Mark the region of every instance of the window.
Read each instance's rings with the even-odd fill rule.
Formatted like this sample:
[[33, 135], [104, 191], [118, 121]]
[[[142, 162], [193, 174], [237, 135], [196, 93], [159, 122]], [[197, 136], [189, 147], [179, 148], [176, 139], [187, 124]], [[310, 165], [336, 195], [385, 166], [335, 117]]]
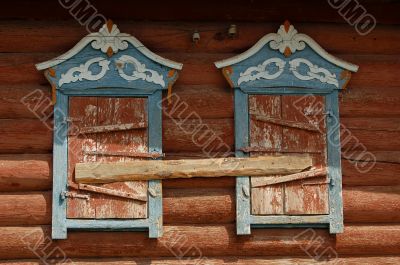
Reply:
[[358, 66], [342, 61], [329, 54], [307, 35], [301, 34], [289, 23], [285, 22], [276, 33], [267, 34], [249, 50], [237, 56], [215, 63], [218, 68], [222, 68], [222, 72], [234, 90], [235, 98], [235, 154], [239, 157], [265, 155], [308, 156], [312, 158], [312, 168], [285, 177], [281, 175], [260, 177], [240, 176], [236, 179], [237, 234], [251, 234], [251, 227], [329, 227], [330, 233], [339, 233], [343, 231], [342, 183], [341, 179], [338, 101], [338, 92], [346, 87], [352, 72], [357, 71]]
[[98, 33], [92, 33], [85, 37], [70, 51], [52, 60], [35, 65], [38, 70], [45, 70], [45, 75], [52, 86], [54, 104], [53, 191], [52, 226], [52, 238], [57, 239], [66, 239], [68, 229], [113, 230], [148, 230], [151, 238], [162, 236], [162, 189], [160, 180], [121, 182], [94, 185], [77, 183], [74, 179], [74, 170], [76, 163], [92, 162], [94, 167], [98, 163], [117, 161], [128, 161], [134, 159], [157, 159], [162, 157], [161, 109], [158, 105], [162, 99], [162, 90], [171, 88], [178, 75], [177, 70], [183, 68], [181, 64], [159, 57], [151, 52], [132, 36], [120, 33], [116, 25], [109, 21]]

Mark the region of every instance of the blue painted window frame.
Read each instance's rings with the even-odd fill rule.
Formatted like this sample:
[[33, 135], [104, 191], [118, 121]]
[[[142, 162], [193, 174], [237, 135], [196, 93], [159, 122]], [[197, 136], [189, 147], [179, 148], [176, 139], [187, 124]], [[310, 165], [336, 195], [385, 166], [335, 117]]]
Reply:
[[341, 156], [340, 143], [340, 130], [339, 113], [338, 90], [322, 88], [324, 89], [290, 88], [284, 88], [280, 87], [276, 88], [246, 88], [234, 87], [235, 127], [235, 157], [245, 157], [249, 155], [241, 150], [249, 145], [249, 110], [248, 105], [249, 95], [317, 95], [324, 96], [325, 100], [325, 108], [327, 115], [327, 159], [329, 186], [328, 198], [329, 202], [329, 214], [325, 215], [295, 216], [280, 215], [270, 216], [251, 215], [250, 176], [240, 176], [236, 178], [236, 211], [237, 235], [246, 235], [251, 234], [251, 228], [259, 228], [282, 227], [288, 228], [297, 227], [307, 227], [324, 228], [329, 227], [329, 233], [334, 234], [343, 232], [343, 213], [342, 190]]
[[57, 101], [54, 110], [54, 130], [53, 153], [53, 188], [52, 221], [52, 239], [66, 239], [68, 230], [84, 229], [89, 230], [107, 230], [116, 231], [120, 230], [129, 231], [142, 231], [149, 230], [149, 238], [157, 238], [162, 236], [162, 185], [161, 180], [150, 180], [148, 189], [153, 191], [148, 193], [148, 218], [142, 219], [123, 220], [115, 219], [98, 220], [94, 219], [68, 219], [66, 215], [67, 207], [67, 200], [60, 195], [67, 190], [68, 158], [68, 114], [69, 98], [76, 96], [113, 97], [143, 97], [147, 98], [148, 118], [148, 144], [149, 152], [155, 152], [162, 153], [162, 111], [159, 105], [162, 99], [162, 90], [126, 89], [109, 88], [103, 89], [94, 88], [96, 89], [72, 90], [56, 90]]

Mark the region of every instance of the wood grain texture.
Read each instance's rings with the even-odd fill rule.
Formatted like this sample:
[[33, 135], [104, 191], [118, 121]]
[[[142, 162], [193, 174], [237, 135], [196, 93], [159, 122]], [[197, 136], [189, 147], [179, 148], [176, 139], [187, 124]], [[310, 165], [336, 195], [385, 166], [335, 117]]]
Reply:
[[[139, 3], [144, 8], [129, 8], [129, 3], [117, 2], [110, 5], [109, 1], [97, 1], [93, 3], [99, 12], [115, 20], [123, 32], [133, 33], [151, 50], [175, 60], [181, 60], [185, 65], [173, 90], [189, 106], [185, 112], [171, 112], [172, 106], [166, 106], [174, 118], [186, 117], [194, 111], [228, 146], [213, 153], [220, 144], [215, 144], [205, 152], [194, 144], [190, 134], [184, 132], [199, 125], [199, 119], [188, 120], [182, 129], [164, 113], [164, 149], [169, 157], [188, 158], [227, 154], [233, 150], [233, 93], [221, 74], [211, 63], [245, 51], [264, 34], [275, 31], [282, 21], [282, 13], [295, 22], [299, 31], [308, 34], [334, 55], [360, 65], [360, 71], [354, 75], [340, 101], [340, 113], [343, 121], [376, 157], [378, 161], [368, 173], [360, 173], [353, 162], [342, 157], [345, 232], [336, 238], [341, 262], [345, 264], [399, 264], [399, 257], [345, 257], [345, 255], [384, 255], [391, 253], [398, 255], [400, 222], [397, 187], [400, 183], [399, 144], [400, 135], [394, 129], [400, 113], [399, 46], [399, 26], [380, 23], [398, 23], [398, 4], [392, 1], [372, 0], [362, 2], [368, 11], [377, 18], [379, 24], [369, 35], [361, 36], [326, 2], [281, 1], [276, 3], [254, 1], [250, 2], [228, 1], [217, 5], [212, 1], [194, 3], [148, 2]], [[52, 114], [34, 95], [29, 96], [27, 106], [20, 100], [34, 90], [42, 91], [44, 101], [50, 97], [50, 88], [42, 74], [34, 69], [34, 63], [50, 59], [72, 47], [86, 32], [57, 1], [42, 1], [34, 4], [27, 0], [4, 3], [1, 9], [0, 74], [0, 152], [4, 154], [0, 158], [0, 190], [8, 192], [0, 194], [0, 225], [10, 227], [1, 227], [0, 257], [3, 263], [38, 264], [35, 260], [2, 260], [18, 258], [38, 259], [28, 247], [33, 246], [45, 236], [51, 236], [51, 226], [28, 227], [34, 225], [50, 224], [49, 192], [27, 192], [50, 190], [52, 181], [51, 144], [52, 132], [39, 125], [36, 115], [28, 109], [37, 107], [42, 118]], [[163, 181], [164, 193], [164, 216], [167, 224], [189, 224], [181, 226], [167, 227], [167, 233], [172, 230], [190, 240], [183, 244], [174, 244], [176, 251], [189, 249], [192, 245], [198, 246], [210, 264], [311, 264], [310, 260], [258, 256], [263, 255], [305, 255], [298, 245], [294, 245], [291, 239], [296, 233], [291, 229], [254, 230], [251, 237], [237, 237], [234, 231], [234, 180], [228, 176], [212, 180], [198, 178]], [[83, 264], [176, 264], [176, 258], [160, 258], [154, 256], [173, 256], [163, 242], [149, 239], [146, 233], [71, 233], [72, 238], [50, 245], [50, 252], [58, 243], [75, 262]], [[231, 39], [226, 36], [230, 22], [238, 25], [238, 37]], [[200, 30], [201, 40], [196, 46], [191, 43], [191, 35], [194, 29]], [[136, 255], [144, 257], [99, 261], [100, 257], [122, 256], [127, 257]], [[20, 239], [32, 232], [37, 234], [25, 242]], [[94, 257], [94, 260], [76, 260], [76, 256]], [[170, 236], [167, 242], [176, 242], [176, 236]], [[358, 222], [368, 222], [372, 225], [354, 225]], [[258, 257], [237, 257], [246, 253]], [[327, 231], [322, 231], [323, 240], [327, 238]], [[190, 226], [190, 222], [208, 224]], [[215, 224], [230, 223], [227, 227]], [[186, 259], [184, 263], [197, 262]], [[380, 223], [391, 222], [389, 226]]]
[[[199, 115], [202, 119], [229, 118], [233, 118], [233, 91], [224, 84], [223, 86], [217, 86], [213, 84], [189, 85], [178, 85], [173, 87], [173, 92], [176, 96], [172, 96], [172, 104], [168, 105], [166, 100], [163, 101], [164, 105], [163, 118], [167, 119], [171, 117], [183, 119], [195, 113]], [[342, 92], [340, 103], [340, 116], [353, 118], [356, 117], [398, 117], [400, 114], [400, 106], [397, 104], [400, 99], [400, 91], [395, 87], [385, 87], [379, 86], [379, 89], [369, 85], [355, 86], [350, 83], [351, 87]], [[52, 107], [50, 104], [50, 88], [47, 83], [42, 85], [31, 83], [19, 84], [0, 85], [0, 118], [51, 118]]]
[[159, 179], [181, 178], [204, 177], [239, 176], [253, 175], [258, 176], [298, 173], [312, 165], [312, 157], [307, 154], [295, 154], [293, 155], [269, 156], [261, 156], [249, 158], [234, 158], [232, 157], [224, 158], [165, 160], [155, 160], [112, 162], [104, 161], [104, 163], [77, 163], [75, 167], [75, 181], [79, 183], [108, 183], [122, 181], [129, 181]]
[[[272, 32], [276, 32], [280, 24], [267, 22], [263, 23], [240, 22], [234, 21], [240, 34], [235, 38], [228, 38], [227, 33], [227, 24], [219, 22], [204, 22], [200, 23], [192, 22], [174, 22], [136, 21], [123, 20], [116, 21], [122, 32], [131, 34], [140, 40], [151, 50], [161, 51], [210, 52], [233, 53], [247, 49], [266, 34]], [[81, 38], [87, 34], [86, 30], [73, 20], [62, 21], [58, 20], [50, 23], [46, 21], [36, 21], [10, 20], [0, 24], [0, 30], [5, 39], [0, 43], [0, 52], [64, 52], [69, 49]], [[319, 24], [295, 22], [296, 27], [299, 31], [310, 36], [323, 47], [331, 53], [366, 53], [395, 54], [400, 52], [398, 30], [397, 26], [387, 25], [377, 25], [371, 33], [365, 36], [359, 36], [354, 29], [346, 24], [318, 23]], [[201, 33], [201, 41], [193, 46], [188, 34], [195, 28]], [[29, 38], [29, 42], [24, 41], [24, 38]], [[364, 45], [359, 45], [361, 40]], [[282, 19], [277, 21], [281, 23]]]
[[[178, 122], [168, 119], [163, 122], [163, 140], [164, 152], [168, 153], [187, 152], [195, 152], [208, 154], [214, 152], [219, 152], [220, 156], [233, 150], [233, 119], [200, 119], [188, 119], [183, 122]], [[48, 124], [35, 119], [20, 119], [16, 120], [4, 119], [0, 121], [0, 153], [47, 153], [51, 151], [52, 132], [47, 126]], [[342, 134], [344, 149], [352, 149], [352, 151], [359, 151], [365, 148], [370, 152], [379, 151], [396, 151], [400, 149], [400, 131], [389, 130], [350, 129], [347, 131], [342, 130]], [[213, 142], [205, 146], [204, 137], [212, 137]], [[21, 128], [27, 128], [32, 134], [25, 134]], [[369, 119], [368, 123], [372, 124], [376, 121]]]
[[[164, 222], [171, 225], [178, 224], [208, 224], [235, 223], [235, 204], [234, 187], [220, 188], [197, 188], [190, 187], [174, 189], [168, 188], [163, 190], [163, 210]], [[400, 223], [400, 218], [399, 187], [371, 186], [365, 187], [344, 187], [343, 191], [344, 203], [344, 217], [346, 224], [353, 223]], [[21, 192], [17, 193], [0, 193], [0, 225], [4, 226], [21, 225], [39, 225], [51, 223], [51, 192]]]
[[[187, 258], [189, 257], [184, 257], [184, 261], [186, 265], [195, 265], [205, 263], [209, 265], [218, 265], [222, 264], [235, 265], [247, 265], [251, 264], [256, 265], [300, 265], [319, 264], [332, 265], [337, 264], [356, 265], [363, 264], [367, 265], [386, 264], [398, 264], [400, 261], [400, 256], [380, 256], [358, 257], [342, 257], [333, 258], [330, 260], [320, 260], [309, 257], [289, 257], [285, 258], [279, 257], [260, 256], [250, 257], [231, 256], [205, 257], [199, 255], [199, 257]], [[93, 265], [97, 264], [108, 265], [173, 265], [183, 261], [176, 258], [170, 258], [164, 257], [162, 258], [131, 258], [87, 259], [81, 259], [75, 258], [70, 260], [75, 264], [80, 265]], [[17, 261], [13, 260], [5, 260], [4, 263], [12, 265], [40, 265], [44, 263], [41, 261], [32, 259], [32, 260]], [[54, 264], [65, 264], [65, 259], [53, 260]]]
[[[282, 96], [260, 95], [251, 95], [249, 99], [250, 127], [250, 147], [268, 149], [270, 156], [282, 152], [310, 153], [313, 158], [313, 166], [325, 166], [326, 149], [325, 128], [325, 119], [321, 114], [324, 110], [324, 105], [321, 97]], [[259, 187], [253, 186], [253, 178], [251, 180], [253, 188], [251, 194], [251, 212], [255, 215], [288, 214], [328, 214], [328, 191], [325, 174], [318, 178], [307, 180], [301, 180], [269, 186]], [[267, 179], [262, 179], [258, 177], [254, 180], [254, 185]], [[314, 113], [309, 116], [305, 116], [306, 113]], [[257, 155], [257, 152], [252, 152], [252, 155]], [[276, 178], [280, 178], [279, 173]]]
[[[397, 87], [400, 81], [399, 69], [395, 66], [399, 63], [399, 59], [395, 56], [370, 54], [362, 55], [333, 54], [336, 56], [359, 65], [360, 69], [357, 74], [353, 76], [349, 84], [349, 88], [367, 86], [391, 88]], [[208, 53], [158, 52], [160, 56], [183, 63], [185, 66], [180, 73], [179, 78], [176, 83], [177, 86], [184, 85], [197, 85], [212, 84], [222, 87], [229, 87], [221, 72], [212, 64], [216, 61], [231, 57], [236, 54]], [[0, 54], [0, 80], [2, 84], [21, 84], [26, 83], [43, 84], [47, 83], [44, 76], [33, 67], [35, 63], [56, 57], [59, 53], [4, 53]], [[24, 71], [24, 75], [19, 74]]]
[[52, 156], [49, 154], [20, 154], [18, 155], [0, 155], [0, 191], [25, 191], [46, 190], [50, 189], [52, 182]]
[[[292, 0], [286, 0], [270, 5], [260, 1], [247, 1], [245, 2], [237, 0], [231, 1], [226, 0], [221, 1], [219, 5], [215, 5], [215, 2], [208, 0], [201, 3], [190, 4], [188, 3], [172, 3], [168, 4], [161, 1], [157, 1], [153, 3], [142, 2], [137, 5], [129, 5], [120, 0], [116, 1], [113, 6], [109, 7], [109, 2], [101, 0], [96, 2], [96, 9], [101, 14], [107, 14], [107, 17], [112, 17], [116, 19], [156, 20], [161, 21], [169, 20], [186, 21], [222, 21], [226, 23], [233, 21], [255, 21], [259, 22], [268, 21], [277, 21], [282, 22], [282, 13], [284, 13], [294, 21], [321, 22], [329, 22], [344, 23], [343, 18], [327, 3], [323, 4], [316, 0], [309, 1], [302, 4]], [[49, 0], [44, 1], [37, 5], [34, 13], [30, 12], [32, 9], [32, 4], [27, 0], [20, 0], [17, 5], [5, 4], [1, 13], [2, 17], [7, 18], [30, 19], [41, 19], [45, 18], [49, 20], [60, 19], [71, 19], [71, 15], [58, 3]], [[399, 7], [398, 3], [387, 2], [379, 0], [364, 1], [365, 9], [376, 17], [378, 23], [399, 23], [396, 11]], [[117, 7], [121, 6], [127, 7], [123, 10]], [[46, 9], [54, 10], [50, 13], [46, 12]], [[247, 12], [242, 12], [245, 6]], [[164, 12], [167, 8], [170, 12]]]
[[[329, 247], [337, 250], [339, 255], [397, 255], [400, 244], [400, 225], [358, 225], [347, 225], [344, 232], [336, 236], [330, 236], [326, 230], [316, 229], [312, 231], [303, 229], [260, 229], [254, 230], [251, 236], [236, 237], [234, 225], [192, 225], [164, 226], [164, 236], [158, 240], [149, 239], [144, 232], [70, 232], [67, 240], [52, 241], [51, 248], [60, 247], [69, 258], [86, 257], [119, 257], [134, 256], [138, 257], [173, 256], [171, 249], [175, 251], [196, 247], [206, 256], [258, 255], [261, 253], [273, 256], [285, 256], [290, 255], [294, 256], [305, 255], [304, 248], [314, 252], [317, 248], [330, 250]], [[42, 249], [49, 243], [50, 226], [35, 226], [33, 227], [1, 227], [0, 235], [3, 240], [0, 243], [0, 258], [8, 259], [36, 258], [31, 248]], [[199, 251], [194, 251], [190, 255], [197, 255]], [[316, 237], [320, 237], [317, 242]]]
[[52, 124], [48, 120], [42, 121], [34, 119], [0, 119], [0, 153], [4, 154], [19, 153], [49, 153], [52, 149]]
[[[13, 154], [9, 155], [0, 155], [0, 162], [0, 191], [37, 191], [50, 189], [52, 180], [51, 167], [52, 167], [51, 154]], [[342, 159], [343, 180], [344, 186], [387, 186], [400, 185], [400, 179], [397, 177], [400, 173], [400, 164], [391, 162], [397, 157], [397, 152], [384, 152], [384, 154], [377, 152], [373, 152], [380, 162], [376, 162], [373, 166], [371, 170], [365, 173], [358, 171], [356, 162]], [[165, 180], [163, 186], [167, 188], [189, 188], [195, 186], [201, 188], [209, 188], [234, 187], [234, 180], [230, 177], [222, 177], [211, 181], [206, 178], [178, 179]], [[167, 159], [197, 158], [208, 157], [200, 153], [183, 153], [166, 153]]]
[[[137, 123], [147, 124], [146, 105], [146, 99], [142, 98], [107, 98], [85, 97], [74, 97], [69, 100], [70, 108], [69, 117], [74, 121], [70, 125], [72, 135], [69, 136], [69, 182], [73, 184], [77, 177], [77, 171], [74, 172], [76, 163], [81, 162], [88, 162], [99, 163], [115, 161], [130, 161], [135, 159], [123, 156], [119, 157], [103, 155], [87, 155], [83, 151], [128, 152], [147, 152], [147, 133], [144, 128], [137, 130], [113, 131], [109, 131], [97, 133], [88, 133], [86, 128], [101, 127], [132, 122]], [[75, 193], [90, 195], [89, 201], [77, 198], [68, 198], [67, 214], [67, 218], [89, 218], [96, 219], [119, 218], [147, 218], [147, 203], [119, 197], [79, 190], [72, 189]], [[147, 182], [124, 182], [101, 185], [103, 188], [130, 193], [142, 194], [147, 197]]]

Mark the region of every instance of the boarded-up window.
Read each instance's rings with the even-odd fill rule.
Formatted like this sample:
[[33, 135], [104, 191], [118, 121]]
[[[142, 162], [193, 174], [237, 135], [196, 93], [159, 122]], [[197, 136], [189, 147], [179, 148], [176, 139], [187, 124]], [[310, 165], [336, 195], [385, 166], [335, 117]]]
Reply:
[[[134, 199], [115, 196], [107, 194], [101, 194], [84, 190], [74, 190], [74, 172], [75, 164], [79, 162], [97, 162], [128, 161], [134, 159], [130, 154], [148, 152], [147, 117], [147, 98], [117, 98], [95, 97], [71, 97], [69, 101], [69, 110], [70, 120], [73, 125], [68, 138], [68, 176], [69, 190], [80, 195], [88, 195], [88, 197], [81, 196], [69, 197], [67, 203], [67, 218], [87, 218], [96, 219], [119, 218], [147, 218], [147, 202], [139, 201]], [[131, 194], [142, 194], [146, 197], [148, 185], [147, 181], [132, 181], [95, 185], [109, 190]]]
[[[250, 140], [251, 156], [265, 155], [298, 154], [309, 153], [313, 158], [313, 167], [325, 167], [327, 155], [326, 140], [326, 131], [324, 98], [320, 96], [259, 95], [250, 95], [249, 100], [250, 128], [249, 132]], [[263, 186], [263, 180], [280, 176], [269, 176], [267, 177], [251, 177], [251, 214], [256, 215], [302, 215], [329, 214], [327, 176]]]

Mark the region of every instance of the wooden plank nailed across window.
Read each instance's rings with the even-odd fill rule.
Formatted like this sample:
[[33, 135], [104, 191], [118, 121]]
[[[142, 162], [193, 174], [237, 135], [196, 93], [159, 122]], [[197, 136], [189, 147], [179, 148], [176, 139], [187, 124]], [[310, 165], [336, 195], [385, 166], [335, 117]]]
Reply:
[[266, 178], [259, 178], [253, 177], [252, 182], [252, 187], [259, 187], [277, 184], [287, 182], [311, 178], [326, 176], [327, 172], [327, 168], [321, 168], [317, 169], [311, 169], [311, 170], [293, 174], [282, 176], [273, 176]]
[[303, 122], [297, 122], [274, 118], [262, 115], [257, 115], [256, 114], [249, 116], [253, 119], [259, 121], [271, 123], [282, 126], [300, 129], [316, 132], [321, 132], [319, 128], [316, 126], [312, 124]]
[[137, 122], [133, 123], [118, 124], [110, 125], [95, 126], [89, 127], [82, 127], [77, 131], [71, 131], [69, 135], [89, 134], [92, 133], [102, 133], [109, 132], [124, 131], [138, 129], [143, 129], [147, 127], [145, 122]]
[[144, 192], [141, 193], [135, 190], [133, 190], [130, 192], [126, 192], [112, 189], [106, 188], [100, 186], [96, 186], [84, 184], [75, 184], [71, 185], [68, 185], [71, 187], [80, 190], [89, 191], [94, 193], [110, 195], [112, 196], [129, 199], [142, 201], [146, 202], [147, 200], [147, 194], [148, 193]]
[[152, 152], [148, 153], [144, 152], [117, 152], [97, 151], [84, 151], [82, 152], [86, 155], [96, 155], [111, 156], [124, 157], [143, 158], [154, 158], [152, 159], [160, 158], [165, 156], [165, 154], [161, 153]]
[[254, 176], [260, 176], [280, 174], [289, 174], [301, 172], [312, 165], [312, 157], [306, 154], [300, 155], [264, 156], [245, 158], [224, 158], [202, 159], [178, 160], [144, 160], [125, 162], [106, 162], [93, 166], [93, 163], [77, 163], [75, 169], [75, 180], [79, 183], [106, 183], [122, 181], [128, 181], [158, 179], [184, 178], [199, 177], [243, 176], [249, 175]]

